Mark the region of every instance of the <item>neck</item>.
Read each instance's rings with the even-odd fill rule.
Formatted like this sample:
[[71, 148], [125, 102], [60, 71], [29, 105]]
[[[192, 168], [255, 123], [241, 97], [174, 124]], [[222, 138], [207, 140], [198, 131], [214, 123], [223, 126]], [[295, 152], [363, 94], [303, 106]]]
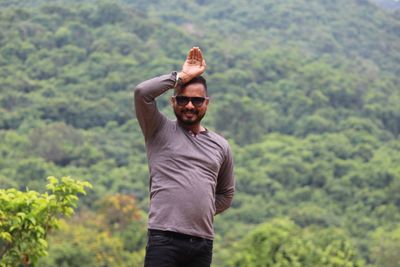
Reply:
[[205, 131], [205, 128], [204, 127], [200, 125], [200, 123], [192, 125], [188, 125], [181, 123], [179, 123], [181, 127], [187, 130], [187, 131], [191, 131], [192, 133], [197, 134], [203, 131]]

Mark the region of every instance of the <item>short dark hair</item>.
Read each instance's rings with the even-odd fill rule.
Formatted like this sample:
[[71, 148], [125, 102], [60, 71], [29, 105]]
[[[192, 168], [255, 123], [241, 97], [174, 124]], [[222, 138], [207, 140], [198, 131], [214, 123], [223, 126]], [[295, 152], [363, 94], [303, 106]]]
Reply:
[[206, 79], [202, 76], [198, 76], [192, 79], [188, 82], [182, 85], [180, 89], [175, 89], [175, 95], [177, 95], [177, 94], [188, 86], [192, 84], [202, 84], [204, 86], [207, 97], [208, 95], [207, 84]]

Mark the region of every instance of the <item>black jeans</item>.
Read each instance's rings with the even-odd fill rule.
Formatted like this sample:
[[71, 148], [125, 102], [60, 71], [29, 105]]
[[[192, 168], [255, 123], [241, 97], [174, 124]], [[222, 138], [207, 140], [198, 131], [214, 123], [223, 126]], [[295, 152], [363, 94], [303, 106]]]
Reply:
[[156, 230], [149, 230], [148, 237], [148, 241], [146, 249], [145, 263], [144, 267], [210, 267], [212, 258], [213, 241], [206, 239], [183, 234], [173, 232]]

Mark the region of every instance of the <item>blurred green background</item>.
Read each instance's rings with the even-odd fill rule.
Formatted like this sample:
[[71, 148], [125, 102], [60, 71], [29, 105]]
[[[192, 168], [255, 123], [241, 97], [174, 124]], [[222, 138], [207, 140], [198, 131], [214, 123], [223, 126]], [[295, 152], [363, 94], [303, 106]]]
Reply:
[[[296, 1], [248, 0], [170, 0], [76, 1], [72, 0], [34, 1], [0, 0], [0, 187], [44, 191], [47, 175], [70, 176], [88, 181], [94, 186], [82, 199], [76, 216], [64, 221], [60, 230], [49, 235], [49, 255], [41, 259], [39, 266], [142, 266], [146, 237], [146, 214], [148, 207], [148, 171], [143, 138], [134, 114], [132, 88], [141, 81], [179, 69], [190, 47], [200, 46], [208, 65], [206, 75], [212, 100], [204, 124], [228, 139], [234, 151], [237, 191], [232, 208], [215, 219], [216, 235], [213, 264], [218, 267], [265, 266], [288, 267], [343, 266], [400, 267], [400, 137], [400, 2], [393, 0], [300, 0]], [[166, 95], [158, 99], [159, 108], [173, 118]]]

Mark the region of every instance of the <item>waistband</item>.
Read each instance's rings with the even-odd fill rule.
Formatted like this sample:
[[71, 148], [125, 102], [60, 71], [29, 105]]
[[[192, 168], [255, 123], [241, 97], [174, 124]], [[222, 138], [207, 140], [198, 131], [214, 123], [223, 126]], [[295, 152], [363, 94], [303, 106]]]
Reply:
[[178, 239], [193, 240], [205, 240], [212, 241], [212, 240], [205, 238], [200, 237], [186, 234], [170, 231], [159, 230], [155, 229], [148, 229], [148, 234], [151, 236], [157, 235], [161, 235], [171, 237]]

